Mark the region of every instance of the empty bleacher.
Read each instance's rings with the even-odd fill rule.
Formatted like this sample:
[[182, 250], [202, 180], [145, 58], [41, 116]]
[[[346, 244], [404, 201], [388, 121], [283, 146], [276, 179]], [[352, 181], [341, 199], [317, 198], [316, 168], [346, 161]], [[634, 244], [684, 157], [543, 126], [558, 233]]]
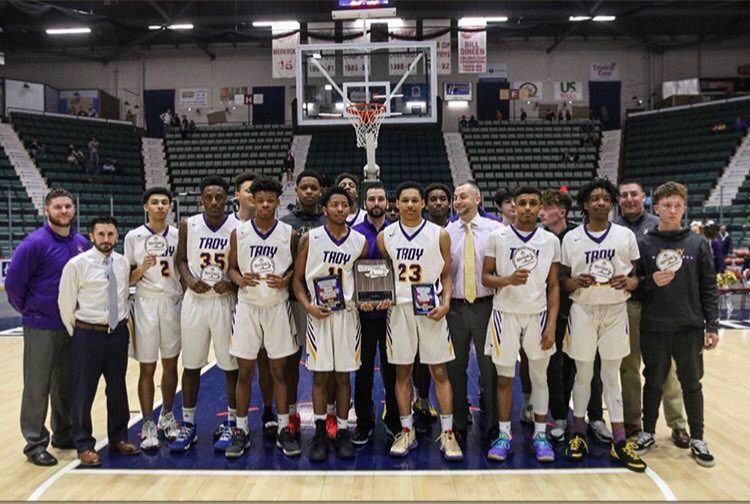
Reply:
[[282, 173], [284, 160], [292, 142], [292, 132], [289, 126], [275, 125], [251, 126], [227, 125], [200, 128], [183, 140], [181, 133], [171, 133], [167, 135], [165, 143], [169, 176], [172, 190], [178, 195], [181, 217], [199, 212], [199, 201], [198, 194], [200, 180], [206, 176], [214, 174], [222, 176], [229, 182], [241, 171], [252, 171], [259, 174], [277, 177]]
[[[444, 141], [441, 132], [433, 129], [412, 127], [407, 129], [382, 127], [379, 135], [376, 161], [380, 167], [380, 179], [388, 189], [394, 189], [401, 181], [412, 180], [426, 185], [432, 182], [442, 182], [452, 187], [452, 179]], [[330, 182], [341, 172], [350, 172], [361, 177], [366, 163], [366, 153], [364, 149], [357, 148], [354, 129], [313, 133], [305, 168], [315, 170], [327, 177]]]
[[35, 208], [5, 152], [0, 147], [0, 257], [7, 257], [11, 255], [12, 251], [23, 238], [41, 224], [43, 220]]

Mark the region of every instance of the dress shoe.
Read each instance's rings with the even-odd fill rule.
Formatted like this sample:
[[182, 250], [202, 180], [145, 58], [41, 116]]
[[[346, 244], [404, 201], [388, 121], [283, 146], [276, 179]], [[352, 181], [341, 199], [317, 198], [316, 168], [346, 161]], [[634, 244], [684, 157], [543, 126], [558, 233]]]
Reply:
[[51, 443], [52, 447], [62, 450], [75, 449], [75, 446], [72, 440], [56, 441], [53, 440]]
[[110, 443], [109, 447], [111, 451], [116, 452], [123, 455], [135, 455], [139, 453], [140, 449], [135, 445], [123, 440], [115, 443]]
[[672, 430], [672, 439], [674, 444], [679, 448], [686, 449], [690, 447], [690, 436], [684, 428], [676, 428]]
[[78, 454], [79, 461], [82, 466], [91, 467], [98, 466], [102, 464], [102, 460], [100, 456], [93, 450], [86, 450]]
[[41, 450], [31, 454], [28, 454], [27, 457], [34, 465], [41, 466], [53, 466], [58, 464], [58, 461], [55, 457], [45, 450]]

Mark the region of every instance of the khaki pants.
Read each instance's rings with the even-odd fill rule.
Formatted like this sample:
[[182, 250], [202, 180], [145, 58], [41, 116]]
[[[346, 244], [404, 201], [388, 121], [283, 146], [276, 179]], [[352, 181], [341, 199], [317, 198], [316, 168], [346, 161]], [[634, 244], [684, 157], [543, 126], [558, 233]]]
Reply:
[[[628, 301], [627, 307], [630, 335], [630, 354], [622, 360], [620, 371], [621, 372], [622, 394], [624, 413], [624, 422], [627, 428], [641, 428], [641, 409], [642, 399], [640, 334], [641, 308], [640, 302]], [[682, 391], [676, 375], [676, 369], [673, 361], [664, 384], [662, 402], [666, 421], [669, 427], [673, 429], [679, 428], [684, 430], [687, 426], [684, 410]]]

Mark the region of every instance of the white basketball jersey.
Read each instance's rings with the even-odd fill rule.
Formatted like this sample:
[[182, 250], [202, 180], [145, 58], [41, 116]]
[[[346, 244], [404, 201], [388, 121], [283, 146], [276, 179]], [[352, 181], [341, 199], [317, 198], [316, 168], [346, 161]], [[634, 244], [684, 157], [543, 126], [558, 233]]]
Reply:
[[[260, 232], [256, 226], [254, 220], [250, 220], [241, 224], [236, 228], [237, 250], [237, 259], [239, 267], [241, 273], [259, 273], [262, 277], [269, 273], [276, 274], [282, 276], [288, 271], [293, 262], [291, 251], [291, 235], [293, 231], [291, 226], [277, 220], [271, 229], [266, 233]], [[269, 287], [265, 281], [261, 281], [257, 286], [240, 288], [238, 294], [239, 300], [254, 305], [268, 306], [280, 303], [288, 299], [288, 289], [278, 289]]]
[[[602, 233], [592, 234], [585, 228], [585, 224], [577, 227], [566, 234], [563, 240], [562, 251], [562, 264], [570, 268], [572, 277], [590, 273], [591, 264], [596, 261], [605, 262], [609, 261], [614, 268], [614, 275], [628, 275], [632, 269], [632, 262], [640, 258], [636, 237], [630, 229], [614, 223], [609, 223], [608, 228]], [[591, 287], [578, 289], [569, 297], [575, 302], [588, 305], [601, 305], [621, 303], [627, 300], [630, 296], [629, 291], [615, 289], [606, 284], [595, 283]]]
[[[179, 273], [175, 267], [174, 258], [178, 242], [178, 230], [171, 225], [161, 234], [167, 241], [167, 248], [163, 254], [157, 258], [157, 264], [147, 270], [136, 284], [136, 293], [147, 295], [161, 295], [173, 297], [181, 297], [183, 293], [179, 280]], [[146, 256], [146, 239], [156, 233], [146, 225], [143, 225], [127, 233], [124, 243], [124, 255], [132, 266], [137, 266], [143, 263]]]
[[511, 285], [495, 291], [492, 307], [503, 312], [521, 314], [536, 314], [547, 310], [547, 279], [552, 263], [559, 263], [561, 256], [559, 240], [554, 234], [537, 227], [532, 233], [525, 233], [518, 230], [513, 226], [504, 226], [493, 232], [487, 244], [485, 256], [495, 258], [495, 271], [498, 276], [509, 276], [518, 268], [513, 260], [517, 251], [521, 250], [521, 254], [532, 254], [536, 256], [536, 263], [531, 270], [526, 284], [515, 286]]
[[[224, 220], [218, 227], [213, 229], [207, 224], [204, 213], [187, 218], [187, 257], [189, 270], [196, 278], [200, 278], [202, 269], [212, 264], [220, 267], [224, 272], [224, 279], [228, 280], [227, 274], [231, 232], [241, 223], [233, 214], [227, 215]], [[218, 297], [223, 296], [212, 290], [202, 294], [194, 293], [200, 297]]]
[[[424, 219], [421, 224], [415, 228], [405, 228], [400, 221], [384, 229], [384, 244], [393, 264], [395, 283], [396, 304], [412, 303], [412, 284], [431, 284], [435, 286], [436, 294], [440, 294], [442, 290], [440, 279], [444, 264], [444, 260], [440, 248], [440, 237], [441, 227]], [[435, 299], [438, 304], [440, 299]]]
[[345, 302], [352, 301], [354, 290], [353, 263], [360, 257], [367, 239], [360, 233], [349, 228], [346, 235], [340, 240], [335, 240], [325, 225], [308, 231], [308, 249], [305, 274], [308, 290], [311, 294], [313, 303], [315, 302], [315, 291], [313, 279], [326, 276], [340, 274], [342, 281], [343, 294]]
[[353, 227], [363, 222], [366, 216], [366, 212], [363, 210], [358, 208], [356, 214], [350, 215], [346, 218], [346, 222], [349, 227]]

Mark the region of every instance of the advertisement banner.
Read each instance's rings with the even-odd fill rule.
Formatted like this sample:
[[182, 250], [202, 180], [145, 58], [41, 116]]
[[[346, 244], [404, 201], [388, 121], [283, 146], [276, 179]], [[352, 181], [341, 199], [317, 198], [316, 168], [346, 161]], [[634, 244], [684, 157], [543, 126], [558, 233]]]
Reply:
[[554, 101], [583, 101], [583, 81], [554, 81]]
[[543, 99], [543, 85], [542, 81], [515, 81], [512, 85], [513, 88], [518, 90], [518, 99], [525, 101], [539, 101]]
[[[295, 78], [295, 53], [300, 40], [300, 31], [286, 37], [272, 39], [272, 61], [273, 67], [272, 78]], [[289, 30], [273, 31], [274, 36]]]
[[[460, 31], [458, 36], [459, 58], [459, 73], [485, 73], [487, 66], [487, 58], [486, 31]], [[461, 26], [461, 28], [483, 28], [487, 24], [479, 25], [475, 23], [471, 26]]]
[[616, 81], [620, 80], [619, 73], [619, 65], [613, 61], [609, 63], [591, 63], [591, 75], [590, 80], [595, 81]]
[[[236, 104], [236, 96], [238, 95], [242, 96], [248, 93], [248, 86], [244, 86], [240, 87], [224, 87], [220, 88], [220, 100], [225, 107], [232, 104]], [[240, 100], [241, 105], [242, 100]]]
[[182, 106], [191, 106], [193, 105], [208, 106], [208, 88], [203, 87], [201, 88], [179, 88], [179, 104]]
[[[434, 39], [436, 43], [437, 53], [437, 71], [438, 75], [448, 75], [452, 73], [452, 59], [451, 34], [450, 31]], [[425, 40], [429, 40], [428, 36], [432, 33], [440, 31], [451, 26], [450, 20], [425, 20], [423, 29]]]

